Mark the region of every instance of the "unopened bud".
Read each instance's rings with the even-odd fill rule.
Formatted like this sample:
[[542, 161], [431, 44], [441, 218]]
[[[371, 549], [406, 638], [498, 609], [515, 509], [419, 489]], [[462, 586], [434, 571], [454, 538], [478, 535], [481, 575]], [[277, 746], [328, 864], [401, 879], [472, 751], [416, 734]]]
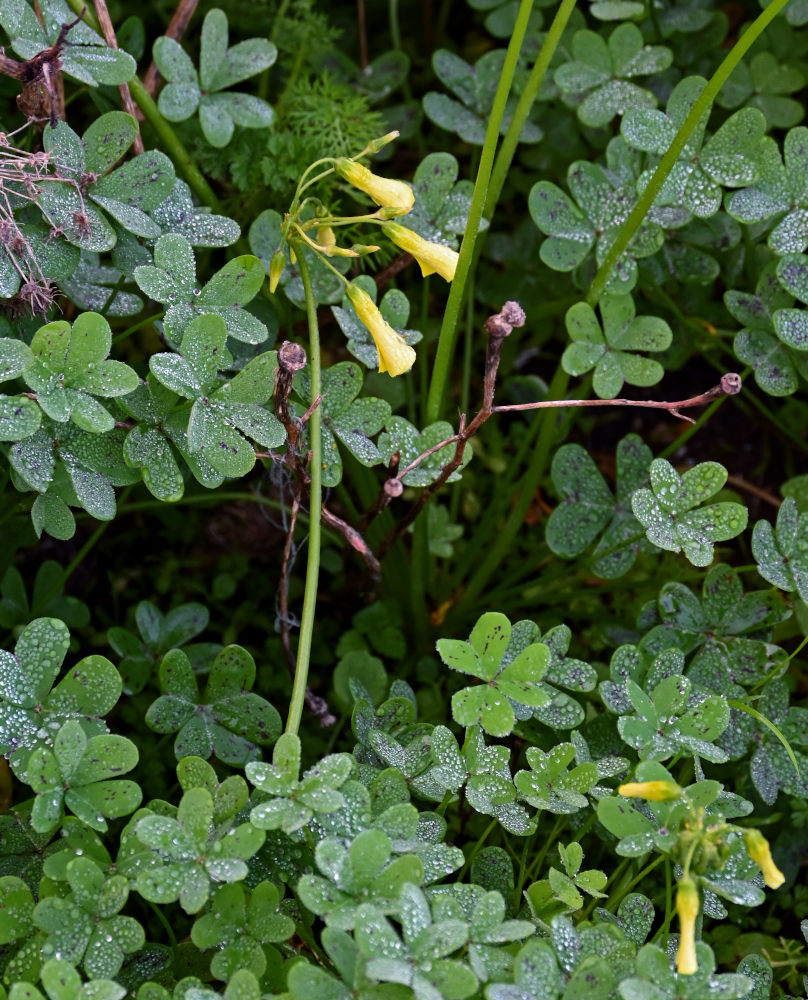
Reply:
[[270, 293], [275, 293], [281, 276], [285, 267], [286, 260], [284, 252], [279, 249], [273, 255], [270, 261], [269, 274], [269, 283]]

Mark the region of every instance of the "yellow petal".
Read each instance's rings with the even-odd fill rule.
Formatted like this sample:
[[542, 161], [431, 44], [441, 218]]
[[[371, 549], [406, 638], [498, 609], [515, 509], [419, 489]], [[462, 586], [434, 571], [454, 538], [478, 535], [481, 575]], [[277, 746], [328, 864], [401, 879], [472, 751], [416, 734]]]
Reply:
[[411, 188], [402, 181], [381, 177], [372, 173], [367, 167], [346, 158], [338, 158], [334, 162], [336, 172], [355, 187], [367, 193], [377, 205], [393, 209], [397, 215], [405, 214], [412, 209], [414, 202], [414, 194]]
[[698, 890], [695, 883], [691, 877], [686, 876], [679, 882], [676, 899], [676, 906], [680, 927], [680, 938], [677, 956], [677, 971], [681, 974], [692, 975], [698, 971], [695, 943], [695, 926], [700, 906]]
[[679, 798], [682, 793], [681, 787], [672, 781], [660, 780], [643, 782], [629, 782], [618, 787], [617, 792], [622, 796], [643, 798], [654, 801], [666, 801]]
[[384, 319], [379, 310], [369, 295], [357, 285], [349, 283], [346, 290], [349, 299], [360, 321], [366, 326], [374, 340], [379, 356], [379, 372], [386, 372], [393, 376], [403, 374], [411, 368], [415, 360], [415, 352], [404, 340]]
[[770, 888], [777, 889], [785, 883], [785, 877], [775, 864], [772, 857], [769, 842], [757, 829], [751, 829], [744, 832], [744, 839], [749, 855], [759, 866], [764, 877], [765, 884]]
[[440, 274], [446, 281], [451, 282], [454, 278], [459, 257], [458, 253], [447, 246], [430, 242], [411, 230], [392, 221], [384, 226], [385, 232], [394, 243], [402, 249], [409, 253], [418, 261], [424, 277], [434, 273]]

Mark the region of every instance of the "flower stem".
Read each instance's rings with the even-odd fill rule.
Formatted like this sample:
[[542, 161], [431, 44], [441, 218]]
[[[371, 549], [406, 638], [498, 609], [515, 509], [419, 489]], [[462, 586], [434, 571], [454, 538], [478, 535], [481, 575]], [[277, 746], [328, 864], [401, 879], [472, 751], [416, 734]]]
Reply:
[[[305, 586], [296, 664], [286, 728], [286, 732], [298, 733], [301, 720], [307, 683], [319, 577], [321, 532], [322, 470], [321, 409], [317, 405], [313, 410], [309, 421], [311, 452], [310, 477], [309, 536]], [[311, 399], [312, 405], [321, 393], [321, 378], [319, 332], [317, 317], [317, 307], [305, 254], [301, 251], [298, 255], [298, 265], [304, 290], [309, 331], [309, 357], [311, 373]]]
[[709, 111], [716, 96], [742, 58], [770, 23], [787, 5], [788, 0], [774, 0], [762, 12], [739, 39], [717, 69], [694, 104], [667, 151], [662, 157], [647, 186], [622, 226], [614, 242], [598, 270], [588, 293], [587, 302], [593, 306], [599, 301], [617, 263], [651, 208], [655, 198], [678, 160], [690, 137], [705, 113]]
[[455, 348], [458, 326], [463, 302], [468, 290], [468, 280], [471, 272], [479, 226], [487, 196], [501, 124], [534, 0], [521, 0], [519, 9], [488, 122], [466, 226], [454, 279], [452, 283], [440, 332], [426, 407], [427, 423], [437, 420], [444, 400]]
[[490, 220], [493, 215], [512, 162], [523, 128], [570, 17], [575, 7], [576, 0], [562, 0], [540, 50], [498, 151], [494, 165], [483, 211], [484, 218]]

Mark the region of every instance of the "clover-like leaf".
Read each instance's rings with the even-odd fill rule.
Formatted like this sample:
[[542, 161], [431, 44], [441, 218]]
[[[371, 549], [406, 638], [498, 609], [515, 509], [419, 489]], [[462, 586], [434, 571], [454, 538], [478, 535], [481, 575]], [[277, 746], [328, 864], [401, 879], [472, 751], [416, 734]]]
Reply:
[[400, 894], [408, 884], [421, 884], [424, 876], [422, 860], [411, 854], [393, 855], [391, 840], [382, 829], [369, 829], [358, 834], [347, 847], [334, 838], [325, 838], [318, 843], [314, 858], [321, 875], [303, 875], [298, 884], [297, 891], [304, 905], [326, 921], [327, 925], [344, 930], [356, 930], [360, 906], [371, 902], [381, 913], [390, 914], [397, 912]]
[[265, 837], [264, 831], [247, 822], [234, 827], [230, 821], [220, 824], [215, 823], [213, 798], [207, 789], [196, 787], [184, 792], [175, 817], [156, 814], [147, 815], [137, 820], [134, 831], [139, 842], [149, 849], [150, 854], [140, 856], [134, 865], [133, 874], [138, 872], [136, 886], [139, 893], [151, 902], [166, 903], [178, 900], [184, 911], [193, 915], [205, 905], [211, 890], [211, 883], [243, 881], [249, 871], [246, 862], [261, 848]]
[[539, 685], [550, 660], [549, 649], [541, 643], [529, 645], [505, 666], [502, 661], [511, 633], [511, 624], [503, 614], [489, 613], [479, 619], [467, 642], [448, 639], [439, 639], [436, 646], [440, 658], [451, 668], [470, 675], [484, 682], [455, 693], [452, 698], [452, 712], [456, 722], [464, 726], [479, 724], [489, 734], [500, 737], [508, 735], [514, 728], [515, 718], [512, 702], [533, 707], [545, 706], [551, 698]]
[[300, 775], [300, 740], [295, 734], [285, 733], [278, 739], [273, 752], [273, 764], [249, 762], [245, 770], [249, 781], [269, 797], [254, 806], [251, 815], [251, 822], [262, 830], [281, 830], [290, 833], [308, 824], [316, 814], [333, 812], [344, 805], [345, 799], [339, 790], [351, 775], [354, 763], [350, 755], [343, 753], [330, 755], [320, 760], [318, 765]]
[[[177, 606], [164, 616], [152, 602], [142, 601], [135, 607], [135, 617], [140, 637], [121, 627], [109, 628], [106, 639], [121, 659], [118, 665], [123, 681], [124, 689], [128, 694], [139, 693], [147, 683], [159, 661], [171, 649], [185, 645], [206, 628], [209, 620], [209, 610], [202, 604], [191, 602]], [[217, 653], [221, 647], [201, 644], [186, 649], [196, 660], [199, 654]]]
[[166, 309], [164, 321], [166, 332], [173, 344], [179, 345], [187, 328], [194, 318], [204, 314], [215, 314], [224, 320], [228, 334], [237, 340], [256, 345], [268, 339], [268, 330], [264, 324], [244, 308], [256, 295], [264, 279], [264, 270], [258, 258], [248, 254], [233, 258], [202, 287], [197, 284], [195, 259], [191, 244], [183, 235], [170, 233], [158, 239], [154, 254], [154, 265], [143, 265], [135, 268], [135, 279], [142, 291], [154, 300], [162, 303]]
[[680, 477], [671, 464], [663, 459], [655, 459], [650, 466], [651, 489], [639, 489], [632, 495], [631, 503], [633, 512], [645, 529], [648, 539], [660, 548], [675, 552], [683, 551], [693, 565], [706, 566], [712, 562], [714, 543], [735, 538], [746, 526], [748, 515], [745, 507], [735, 502], [722, 502], [703, 507], [697, 506], [718, 492], [726, 482], [727, 472], [723, 466], [714, 462], [704, 462], [690, 469]]
[[625, 22], [614, 29], [606, 41], [598, 34], [588, 30], [576, 31], [572, 41], [572, 60], [565, 63], [556, 70], [554, 78], [566, 101], [576, 107], [580, 122], [591, 127], [601, 127], [607, 125], [615, 115], [623, 115], [632, 107], [655, 107], [657, 102], [653, 93], [632, 82], [634, 78], [656, 74], [670, 66], [674, 55], [667, 47], [646, 45], [638, 27]]
[[25, 381], [36, 394], [38, 404], [51, 419], [61, 423], [71, 419], [79, 426], [90, 433], [104, 433], [114, 428], [114, 418], [96, 397], [107, 398], [125, 395], [136, 388], [138, 379], [134, 370], [124, 363], [107, 359], [111, 345], [111, 332], [108, 322], [99, 314], [90, 312], [79, 315], [72, 326], [67, 321], [55, 321], [44, 326], [35, 334], [31, 346], [35, 359], [23, 374]]
[[70, 892], [66, 895], [49, 896], [40, 900], [33, 914], [34, 921], [46, 938], [42, 948], [44, 956], [57, 955], [74, 965], [82, 965], [86, 973], [94, 978], [112, 978], [118, 974], [126, 956], [140, 949], [145, 942], [145, 934], [138, 921], [119, 912], [126, 903], [129, 893], [128, 879], [121, 875], [106, 877], [95, 861], [80, 855], [67, 862], [65, 873]]
[[467, 941], [469, 930], [467, 922], [456, 918], [438, 919], [422, 890], [414, 885], [405, 885], [400, 893], [400, 935], [377, 907], [367, 903], [358, 908], [354, 937], [361, 955], [368, 960], [366, 969], [369, 976], [380, 982], [399, 983], [410, 987], [418, 1000], [427, 1000], [440, 996], [463, 1000], [477, 990], [478, 978], [464, 960], [461, 952]]
[[[191, 456], [197, 456], [208, 466], [223, 476], [240, 477], [250, 471], [255, 463], [255, 448], [247, 442], [245, 435], [264, 447], [278, 447], [286, 438], [285, 430], [276, 417], [261, 405], [272, 393], [272, 376], [277, 362], [274, 353], [259, 355], [229, 381], [221, 382], [217, 371], [232, 364], [232, 358], [225, 346], [228, 332], [223, 319], [215, 314], [203, 314], [191, 320], [183, 335], [182, 354], [162, 353], [150, 356], [150, 368], [155, 378], [170, 391], [193, 401], [189, 411], [174, 411], [173, 416], [185, 424], [185, 447]], [[172, 438], [171, 426], [162, 425]], [[140, 460], [145, 464], [150, 458], [143, 454]], [[159, 460], [155, 453], [152, 462]]]
[[91, 655], [80, 661], [53, 687], [69, 645], [69, 631], [61, 620], [49, 618], [39, 618], [30, 623], [19, 636], [13, 654], [0, 650], [0, 752], [8, 756], [13, 768], [23, 777], [32, 751], [38, 747], [51, 748], [57, 734], [68, 720], [78, 720], [85, 735], [91, 737], [107, 732], [101, 717], [111, 710], [121, 693], [120, 677], [112, 664], [103, 656]]
[[86, 432], [72, 423], [60, 423], [45, 419], [40, 430], [30, 437], [13, 445], [9, 453], [10, 464], [17, 478], [18, 488], [34, 490], [41, 495], [35, 499], [31, 513], [34, 526], [38, 533], [46, 530], [58, 539], [70, 538], [76, 528], [70, 507], [80, 507], [99, 520], [112, 520], [116, 507], [114, 487], [126, 485], [138, 479], [127, 466], [123, 457], [123, 432], [117, 428], [104, 434]]
[[738, 290], [726, 291], [724, 298], [726, 308], [743, 326], [736, 336], [732, 347], [739, 360], [753, 367], [757, 384], [771, 396], [785, 396], [793, 394], [799, 386], [800, 376], [808, 379], [808, 354], [780, 339], [773, 317], [778, 316], [778, 324], [788, 336], [795, 325], [800, 323], [799, 311], [790, 309], [795, 300], [783, 288], [777, 278], [774, 265], [770, 265], [760, 274], [754, 294]]
[[265, 880], [259, 883], [248, 896], [242, 883], [233, 883], [220, 887], [211, 900], [208, 911], [196, 920], [191, 931], [191, 940], [202, 951], [216, 949], [211, 962], [211, 973], [216, 978], [226, 981], [239, 969], [248, 969], [259, 977], [263, 976], [268, 963], [262, 944], [285, 941], [294, 933], [295, 925], [293, 919], [277, 911], [281, 896], [273, 883]]
[[468, 727], [462, 749], [450, 730], [442, 726], [436, 726], [432, 733], [430, 743], [434, 765], [430, 775], [442, 788], [453, 793], [463, 792], [471, 807], [479, 813], [496, 817], [504, 828], [519, 835], [525, 835], [531, 827], [527, 811], [517, 802], [509, 765], [509, 754], [506, 748], [497, 745], [487, 746], [480, 725]]
[[125, 737], [112, 735], [87, 736], [79, 719], [70, 719], [54, 736], [52, 746], [37, 746], [27, 761], [24, 779], [36, 795], [31, 818], [32, 826], [39, 832], [53, 831], [61, 821], [65, 807], [91, 828], [106, 832], [108, 818], [119, 818], [135, 810], [141, 801], [142, 793], [137, 782], [118, 778], [138, 764], [138, 753], [134, 744]]
[[168, 82], [159, 95], [159, 109], [169, 121], [184, 121], [198, 109], [200, 126], [211, 146], [222, 148], [230, 142], [236, 124], [248, 128], [265, 128], [273, 122], [274, 112], [266, 102], [254, 96], [227, 90], [231, 86], [267, 69], [276, 62], [277, 50], [273, 43], [263, 38], [253, 38], [228, 48], [228, 21], [224, 11], [214, 8], [208, 12], [202, 26], [199, 74], [179, 43], [167, 36], [159, 37], [154, 46], [155, 64]]
[[[423, 105], [426, 116], [442, 128], [456, 133], [466, 142], [482, 145], [505, 58], [505, 49], [497, 49], [487, 52], [472, 66], [455, 54], [445, 49], [440, 49], [433, 53], [432, 62], [435, 73], [442, 83], [452, 91], [455, 98], [431, 90], [424, 96]], [[519, 138], [523, 142], [538, 142], [544, 133], [534, 122], [526, 121]], [[512, 94], [507, 102], [500, 130], [504, 134], [515, 110], [517, 98]]]
[[[568, 169], [567, 182], [572, 198], [550, 181], [539, 181], [529, 192], [528, 207], [534, 223], [548, 238], [542, 243], [540, 254], [542, 261], [554, 270], [571, 271], [578, 267], [594, 248], [596, 264], [602, 263], [637, 200], [636, 188], [638, 169], [630, 159], [630, 151], [622, 137], [616, 137], [608, 143], [606, 168], [587, 161], [576, 161]], [[653, 209], [637, 230], [616, 265], [608, 285], [609, 290], [621, 293], [631, 292], [637, 280], [637, 260], [653, 255], [664, 243], [663, 233]]]
[[601, 323], [587, 302], [578, 302], [568, 310], [565, 319], [568, 332], [573, 342], [566, 349], [562, 357], [562, 365], [569, 374], [582, 375], [594, 368], [593, 387], [600, 398], [614, 399], [620, 391], [624, 381], [637, 386], [649, 386], [657, 383], [665, 372], [660, 362], [637, 355], [636, 351], [662, 351], [671, 345], [672, 333], [665, 320], [652, 316], [636, 316], [633, 300], [630, 295], [606, 295], [600, 301]]
[[[753, 183], [758, 177], [757, 150], [766, 128], [765, 116], [756, 108], [744, 108], [728, 118], [711, 138], [704, 139], [709, 110], [703, 115], [655, 199], [657, 205], [680, 206], [698, 217], [706, 218], [715, 214], [721, 207], [724, 188], [738, 188]], [[689, 76], [677, 84], [669, 98], [666, 113], [648, 108], [635, 108], [628, 111], [621, 124], [621, 133], [631, 147], [662, 157], [707, 84], [702, 77]], [[646, 170], [639, 179], [640, 191], [645, 188], [653, 172], [653, 167]]]
[[723, 107], [732, 109], [743, 106], [754, 106], [764, 114], [770, 128], [789, 128], [798, 124], [802, 119], [801, 104], [791, 96], [805, 86], [805, 72], [796, 64], [783, 63], [773, 52], [759, 52], [748, 61], [741, 61], [719, 92], [717, 102]]
[[568, 770], [568, 766], [575, 758], [575, 747], [570, 743], [560, 743], [547, 753], [536, 747], [527, 748], [526, 754], [530, 769], [517, 772], [514, 781], [521, 798], [538, 809], [556, 814], [570, 814], [588, 806], [587, 794], [598, 780], [598, 770], [596, 764], [590, 762], [579, 764]]
[[555, 454], [551, 467], [553, 484], [562, 501], [553, 511], [546, 526], [546, 541], [553, 552], [567, 559], [579, 555], [603, 532], [593, 554], [593, 568], [597, 575], [607, 579], [619, 577], [631, 568], [639, 551], [647, 546], [642, 537], [643, 529], [631, 510], [631, 498], [636, 491], [647, 484], [652, 451], [633, 433], [622, 439], [618, 445], [616, 457], [617, 473], [616, 496], [612, 496], [603, 476], [586, 450], [575, 444], [563, 445]]
[[635, 714], [621, 716], [617, 724], [622, 739], [637, 750], [642, 760], [664, 760], [679, 752], [687, 752], [698, 755], [716, 763], [724, 763], [728, 758], [727, 753], [713, 742], [728, 726], [730, 715], [726, 698], [719, 695], [704, 695], [695, 691], [691, 697], [692, 684], [687, 677], [672, 675], [663, 680], [655, 687], [651, 696], [631, 680], [627, 681], [627, 693]]
[[212, 754], [229, 764], [240, 765], [259, 756], [259, 747], [273, 743], [281, 731], [280, 715], [272, 705], [250, 690], [255, 679], [255, 663], [249, 653], [240, 646], [230, 645], [221, 650], [213, 662], [204, 692], [201, 697], [191, 663], [184, 651], [177, 649], [170, 650], [163, 659], [159, 675], [162, 694], [150, 707], [146, 715], [146, 723], [159, 733], [177, 733], [174, 750], [178, 759], [191, 754], [208, 759]]
[[775, 528], [767, 521], [758, 521], [754, 527], [752, 539], [752, 551], [758, 565], [758, 570], [763, 578], [783, 590], [796, 591], [804, 601], [808, 598], [808, 515], [799, 513], [795, 499], [787, 497], [779, 509]]
[[767, 244], [778, 254], [799, 253], [808, 247], [808, 136], [808, 128], [799, 126], [790, 130], [785, 137], [782, 155], [778, 144], [773, 138], [764, 138], [760, 143], [757, 156], [759, 178], [755, 183], [731, 194], [727, 201], [727, 212], [740, 221], [749, 224], [778, 219], [768, 235]]

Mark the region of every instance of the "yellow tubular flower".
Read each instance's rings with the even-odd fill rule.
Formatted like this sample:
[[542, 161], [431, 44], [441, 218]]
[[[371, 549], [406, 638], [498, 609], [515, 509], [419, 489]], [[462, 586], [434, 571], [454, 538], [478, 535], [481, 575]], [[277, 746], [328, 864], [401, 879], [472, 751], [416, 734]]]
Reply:
[[405, 373], [412, 367], [416, 356], [415, 352], [393, 328], [385, 321], [376, 305], [368, 294], [357, 285], [349, 283], [346, 290], [349, 299], [358, 317], [370, 332], [376, 345], [379, 357], [379, 372], [388, 372], [392, 377]]
[[759, 866], [763, 874], [765, 883], [769, 888], [776, 889], [783, 885], [785, 878], [783, 874], [777, 867], [773, 861], [769, 844], [765, 837], [756, 829], [751, 829], [744, 832], [744, 838], [747, 850], [750, 856]]
[[680, 926], [680, 938], [677, 956], [677, 971], [681, 974], [691, 975], [697, 972], [698, 968], [695, 946], [695, 925], [699, 912], [700, 904], [698, 890], [694, 881], [690, 876], [684, 876], [678, 884], [676, 900], [676, 908]]
[[618, 794], [625, 797], [636, 797], [654, 801], [667, 801], [679, 798], [682, 793], [681, 787], [674, 782], [663, 780], [655, 780], [643, 782], [629, 782], [617, 787]]
[[334, 166], [337, 173], [355, 187], [367, 193], [377, 205], [393, 209], [396, 215], [406, 214], [412, 209], [414, 202], [414, 192], [405, 182], [377, 176], [366, 167], [346, 158], [339, 158], [334, 161]]
[[426, 240], [416, 233], [392, 221], [384, 226], [384, 231], [395, 244], [413, 256], [418, 262], [424, 277], [436, 272], [448, 282], [453, 281], [459, 256], [457, 252], [446, 246], [430, 242]]

